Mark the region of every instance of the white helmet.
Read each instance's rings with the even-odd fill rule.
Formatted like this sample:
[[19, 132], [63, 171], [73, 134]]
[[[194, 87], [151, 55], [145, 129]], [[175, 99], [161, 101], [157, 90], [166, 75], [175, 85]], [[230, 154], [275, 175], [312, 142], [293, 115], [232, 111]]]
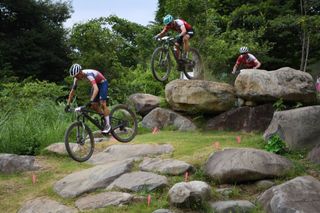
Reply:
[[69, 73], [70, 71], [70, 76], [73, 77], [74, 77], [80, 72], [82, 68], [81, 65], [77, 64], [73, 64], [70, 68]]
[[249, 51], [248, 47], [244, 46], [245, 47], [240, 47], [239, 51], [240, 53], [241, 54], [249, 52]]

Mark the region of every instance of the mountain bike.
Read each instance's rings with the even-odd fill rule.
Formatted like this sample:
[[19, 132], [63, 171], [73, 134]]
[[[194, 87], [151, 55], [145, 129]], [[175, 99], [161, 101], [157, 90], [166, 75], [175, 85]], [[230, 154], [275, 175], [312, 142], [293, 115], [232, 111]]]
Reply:
[[[79, 162], [83, 162], [87, 160], [92, 156], [94, 149], [94, 139], [92, 131], [87, 124], [87, 120], [95, 126], [102, 131], [105, 125], [105, 120], [103, 114], [97, 113], [96, 111], [92, 110], [85, 106], [81, 106], [70, 110], [76, 112], [76, 121], [70, 125], [66, 131], [65, 136], [65, 146], [68, 153], [71, 158]], [[135, 114], [127, 106], [122, 104], [118, 104], [111, 109], [110, 114], [110, 122], [111, 128], [110, 132], [113, 137], [120, 142], [129, 142], [136, 136], [137, 132], [137, 122]]]
[[161, 46], [157, 47], [154, 51], [152, 55], [151, 62], [151, 68], [154, 78], [159, 81], [163, 82], [167, 80], [171, 71], [172, 65], [170, 53], [171, 52], [178, 66], [178, 71], [183, 72], [185, 76], [189, 79], [197, 79], [201, 78], [202, 72], [202, 63], [200, 55], [198, 50], [194, 48], [190, 47], [190, 49], [187, 56], [183, 57], [183, 49], [180, 44], [179, 49], [180, 47], [179, 56], [177, 53], [175, 45], [176, 39], [168, 36], [164, 36], [164, 37], [157, 39], [161, 44]]

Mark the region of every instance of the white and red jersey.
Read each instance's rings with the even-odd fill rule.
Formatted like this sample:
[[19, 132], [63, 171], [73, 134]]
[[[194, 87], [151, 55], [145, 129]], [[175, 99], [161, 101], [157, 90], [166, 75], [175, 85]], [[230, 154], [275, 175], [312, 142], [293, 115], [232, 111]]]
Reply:
[[248, 68], [252, 68], [256, 66], [257, 64], [257, 58], [253, 55], [249, 53], [241, 55], [240, 55], [237, 60], [236, 63], [238, 65], [243, 64]]
[[181, 33], [181, 26], [185, 25], [186, 31], [191, 30], [192, 30], [192, 26], [184, 20], [182, 19], [175, 19], [174, 22], [174, 24], [170, 24], [165, 26], [164, 29], [166, 33], [169, 29], [174, 30], [180, 33]]
[[[101, 83], [105, 81], [106, 79], [99, 71], [91, 69], [83, 69], [85, 70], [81, 70], [83, 71], [81, 72], [85, 74], [87, 79], [91, 82], [92, 85]], [[73, 84], [74, 88], [76, 87], [78, 79], [74, 78], [74, 82]]]

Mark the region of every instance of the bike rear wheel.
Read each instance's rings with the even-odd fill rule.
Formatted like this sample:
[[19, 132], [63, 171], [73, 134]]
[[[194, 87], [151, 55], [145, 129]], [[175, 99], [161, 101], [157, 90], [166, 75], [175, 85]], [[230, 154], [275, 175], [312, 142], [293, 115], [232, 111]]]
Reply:
[[94, 138], [92, 132], [88, 126], [82, 122], [78, 121], [73, 123], [72, 123], [67, 130], [65, 134], [65, 146], [68, 153], [70, 157], [76, 161], [81, 162], [83, 162], [87, 160], [92, 156], [94, 149]]
[[171, 69], [170, 55], [168, 50], [163, 47], [160, 47], [156, 48], [152, 55], [151, 62], [151, 68], [154, 78], [159, 81], [162, 82], [166, 81], [168, 79]]
[[137, 122], [135, 114], [125, 105], [120, 104], [118, 105], [117, 105], [111, 110], [110, 115], [110, 120], [112, 128], [111, 133], [114, 138], [121, 142], [129, 142], [136, 136], [137, 132]]
[[202, 67], [202, 62], [200, 54], [198, 50], [194, 48], [190, 48], [188, 55], [186, 59], [185, 65], [185, 69], [183, 71], [185, 76], [189, 79], [201, 79], [203, 78]]

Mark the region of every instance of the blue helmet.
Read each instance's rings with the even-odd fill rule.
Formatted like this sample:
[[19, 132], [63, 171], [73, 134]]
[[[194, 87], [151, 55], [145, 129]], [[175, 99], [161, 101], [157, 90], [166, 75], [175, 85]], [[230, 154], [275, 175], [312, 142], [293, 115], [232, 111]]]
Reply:
[[171, 23], [173, 20], [173, 16], [169, 14], [167, 15], [163, 18], [163, 24], [167, 25]]

